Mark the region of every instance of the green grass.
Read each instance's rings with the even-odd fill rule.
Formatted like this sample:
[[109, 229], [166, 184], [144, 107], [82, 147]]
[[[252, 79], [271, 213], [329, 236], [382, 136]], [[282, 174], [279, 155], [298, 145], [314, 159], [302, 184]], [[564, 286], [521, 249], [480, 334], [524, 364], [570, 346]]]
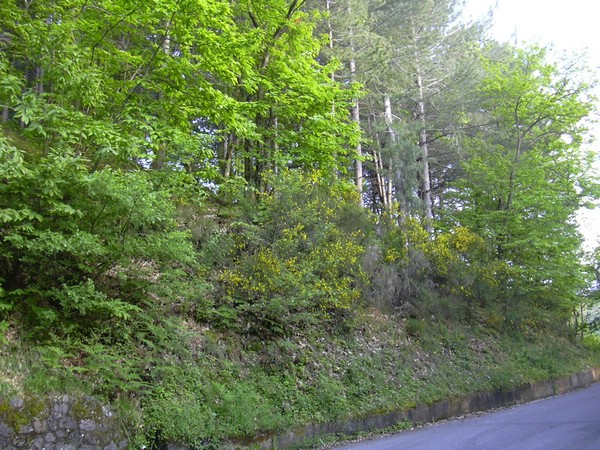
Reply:
[[200, 366], [175, 369], [172, 382], [164, 381], [161, 394], [152, 398], [145, 420], [161, 432], [161, 437], [181, 442], [192, 442], [200, 436], [203, 443], [216, 442], [228, 436], [239, 436], [278, 431], [307, 423], [330, 422], [406, 409], [421, 404], [430, 404], [443, 399], [462, 396], [479, 391], [492, 391], [569, 374], [600, 362], [597, 354], [587, 350], [577, 342], [558, 336], [533, 335], [529, 336], [489, 334], [483, 329], [441, 323], [429, 324], [417, 339], [398, 331], [398, 317], [388, 316], [384, 318], [376, 312], [366, 313], [361, 332], [322, 340], [304, 341], [299, 345], [289, 345], [290, 352], [285, 365], [252, 365], [261, 355], [250, 351], [238, 362], [212, 360]]
[[[104, 398], [112, 403], [126, 424], [137, 431], [131, 442], [152, 446], [155, 442], [168, 441], [191, 445], [195, 448], [220, 448], [228, 437], [275, 433], [304, 424], [333, 422], [402, 410], [448, 398], [455, 398], [479, 391], [492, 391], [569, 374], [584, 368], [600, 365], [600, 345], [598, 339], [586, 338], [583, 344], [560, 334], [536, 333], [501, 333], [486, 327], [439, 320], [419, 321], [418, 334], [408, 328], [412, 322], [389, 312], [385, 314], [376, 309], [365, 309], [358, 314], [353, 325], [340, 334], [323, 334], [313, 331], [304, 336], [265, 343], [255, 338], [246, 341], [239, 336], [207, 329], [199, 329], [188, 337], [187, 345], [196, 347], [194, 352], [179, 351], [179, 359], [154, 360], [149, 372], [154, 382], [139, 391]], [[1, 353], [0, 364], [3, 375], [0, 385], [4, 396], [25, 392], [34, 393], [61, 392], [94, 393], [96, 380], [79, 375], [71, 369], [41, 363], [39, 349], [24, 347]], [[316, 439], [310, 445], [323, 445], [330, 438]], [[53, 361], [47, 354], [46, 362]]]

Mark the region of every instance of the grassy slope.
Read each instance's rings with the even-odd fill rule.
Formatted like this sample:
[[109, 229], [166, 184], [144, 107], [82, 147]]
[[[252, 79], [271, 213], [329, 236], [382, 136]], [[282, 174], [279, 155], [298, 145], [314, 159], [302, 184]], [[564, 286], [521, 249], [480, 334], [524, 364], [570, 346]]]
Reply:
[[263, 345], [259, 342], [247, 343], [238, 336], [217, 334], [206, 328], [195, 335], [198, 354], [202, 356], [193, 367], [175, 369], [170, 381], [166, 380], [164, 396], [155, 399], [146, 410], [146, 421], [160, 427], [162, 437], [179, 441], [207, 444], [232, 435], [238, 436], [279, 430], [307, 423], [324, 422], [397, 410], [478, 391], [490, 391], [567, 374], [600, 363], [600, 355], [592, 353], [565, 337], [544, 335], [507, 335], [492, 333], [480, 327], [446, 323], [434, 320], [409, 327], [404, 319], [368, 308], [356, 318], [351, 330], [337, 336], [288, 339]]
[[[440, 320], [417, 321], [383, 313], [374, 307], [362, 311], [336, 335], [323, 336], [316, 332], [303, 337], [267, 342], [230, 333], [217, 332], [206, 326], [185, 324], [189, 349], [184, 359], [166, 359], [152, 369], [153, 385], [140, 390], [144, 395], [141, 403], [135, 396], [115, 401], [125, 421], [140, 431], [132, 443], [152, 444], [154, 439], [193, 444], [203, 448], [219, 448], [222, 438], [275, 431], [307, 423], [324, 422], [397, 410], [477, 391], [489, 391], [568, 374], [583, 368], [600, 364], [600, 355], [563, 336], [502, 334], [478, 325], [467, 325]], [[75, 378], [59, 368], [42, 367], [37, 361], [39, 350], [27, 350], [14, 341], [5, 347], [1, 360], [4, 389], [12, 385], [10, 392], [94, 391], [94, 379]]]

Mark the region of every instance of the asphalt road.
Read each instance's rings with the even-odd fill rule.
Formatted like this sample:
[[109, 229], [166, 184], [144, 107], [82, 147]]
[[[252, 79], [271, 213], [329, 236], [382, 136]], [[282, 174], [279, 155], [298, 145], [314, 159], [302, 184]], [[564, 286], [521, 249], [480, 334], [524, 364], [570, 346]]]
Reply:
[[600, 450], [600, 382], [588, 388], [495, 412], [441, 423], [383, 438], [361, 442], [337, 448], [351, 450], [519, 450]]

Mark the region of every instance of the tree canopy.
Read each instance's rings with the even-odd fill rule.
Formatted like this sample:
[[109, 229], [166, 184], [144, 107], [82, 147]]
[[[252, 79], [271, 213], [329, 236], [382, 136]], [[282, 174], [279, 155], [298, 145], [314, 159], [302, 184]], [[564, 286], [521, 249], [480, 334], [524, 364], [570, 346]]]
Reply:
[[[485, 38], [485, 23], [466, 24], [460, 17], [462, 2], [450, 0], [112, 0], [0, 0], [0, 333], [0, 343], [25, 342], [41, 353], [43, 365], [91, 382], [93, 391], [114, 398], [149, 389], [148, 399], [162, 399], [168, 364], [201, 359], [193, 337], [199, 330], [216, 330], [246, 349], [274, 345], [289, 357], [315, 331], [334, 334], [355, 327], [364, 307], [378, 305], [398, 312], [418, 336], [421, 323], [445, 312], [495, 331], [570, 330], [594, 275], [584, 264], [575, 213], [600, 198], [587, 127], [595, 110], [592, 86], [584, 81], [584, 71], [568, 61], [552, 63], [544, 47], [518, 47]], [[287, 368], [299, 362], [291, 356]]]

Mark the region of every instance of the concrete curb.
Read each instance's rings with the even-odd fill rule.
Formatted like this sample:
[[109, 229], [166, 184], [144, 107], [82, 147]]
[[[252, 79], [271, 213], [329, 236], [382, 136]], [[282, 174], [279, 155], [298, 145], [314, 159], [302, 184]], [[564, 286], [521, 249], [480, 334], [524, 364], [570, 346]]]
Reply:
[[350, 419], [346, 421], [302, 426], [281, 433], [258, 436], [247, 439], [231, 440], [229, 444], [238, 449], [283, 449], [297, 446], [305, 442], [329, 435], [344, 435], [349, 436], [361, 432], [375, 432], [407, 421], [417, 424], [424, 424], [472, 413], [521, 404], [586, 387], [600, 380], [600, 367], [553, 380], [527, 384], [513, 389], [493, 392], [479, 392], [463, 398], [442, 400], [430, 405], [421, 405], [405, 411], [401, 411], [361, 418]]

